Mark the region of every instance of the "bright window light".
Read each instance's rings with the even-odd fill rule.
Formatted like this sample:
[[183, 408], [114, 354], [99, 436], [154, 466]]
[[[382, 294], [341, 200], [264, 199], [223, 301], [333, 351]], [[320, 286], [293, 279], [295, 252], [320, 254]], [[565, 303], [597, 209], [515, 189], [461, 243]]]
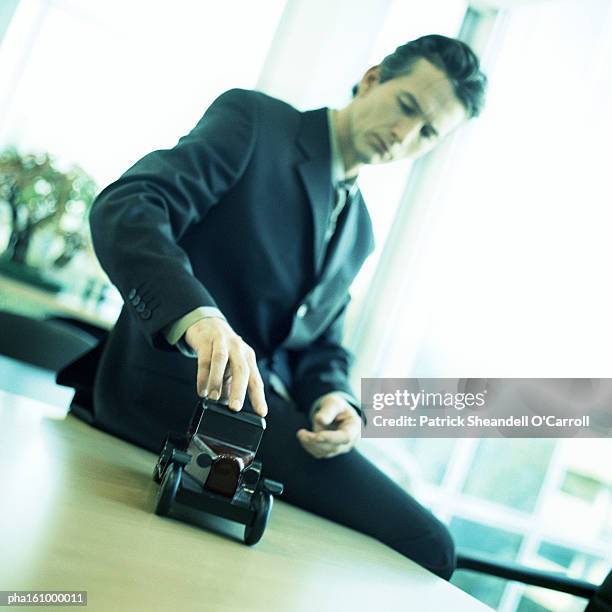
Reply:
[[192, 128], [216, 96], [233, 87], [254, 88], [285, 4], [285, 0], [270, 0], [255, 3], [248, 0], [213, 1], [179, 0], [171, 3], [154, 1], [91, 0], [85, 3], [68, 0], [22, 0], [0, 51], [0, 81], [13, 83], [13, 88], [4, 88], [0, 101], [0, 141], [5, 144], [15, 143], [23, 150], [47, 151], [67, 163], [78, 163], [103, 186], [115, 179], [139, 158], [154, 149], [172, 147], [180, 137]]

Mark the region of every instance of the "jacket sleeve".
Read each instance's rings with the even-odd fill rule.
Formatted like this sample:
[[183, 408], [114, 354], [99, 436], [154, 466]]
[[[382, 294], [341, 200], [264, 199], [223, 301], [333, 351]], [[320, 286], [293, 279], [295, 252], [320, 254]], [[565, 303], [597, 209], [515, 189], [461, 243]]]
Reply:
[[217, 307], [214, 298], [194, 275], [188, 257], [177, 243], [190, 226], [201, 221], [207, 213], [242, 176], [252, 155], [256, 138], [257, 102], [253, 93], [242, 90], [230, 90], [215, 100], [192, 131], [181, 139], [173, 149], [155, 151], [142, 158], [115, 182], [102, 191], [93, 204], [90, 220], [94, 248], [102, 266], [119, 291], [150, 343], [157, 348], [173, 350], [166, 340], [162, 330], [199, 306]]
[[352, 390], [348, 380], [350, 369], [354, 360], [353, 356], [342, 344], [345, 317], [350, 298], [347, 293], [344, 305], [336, 317], [323, 333], [304, 349], [289, 351], [290, 364], [293, 378], [293, 396], [299, 408], [308, 411], [315, 401], [325, 394], [336, 391], [344, 392], [354, 400], [350, 402], [364, 420], [364, 415], [359, 402]]

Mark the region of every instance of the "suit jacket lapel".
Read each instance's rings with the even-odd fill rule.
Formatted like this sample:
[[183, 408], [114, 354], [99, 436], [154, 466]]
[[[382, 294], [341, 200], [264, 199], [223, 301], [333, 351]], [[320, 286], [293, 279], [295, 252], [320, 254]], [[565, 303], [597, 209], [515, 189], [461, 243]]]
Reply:
[[305, 160], [298, 164], [298, 171], [302, 180], [309, 199], [312, 215], [314, 233], [313, 248], [313, 259], [315, 267], [315, 277], [319, 277], [322, 269], [325, 252], [324, 237], [332, 205], [331, 166], [331, 156], [328, 126], [327, 109], [323, 108], [303, 113], [302, 118], [302, 124], [298, 138], [298, 143], [305, 156]]

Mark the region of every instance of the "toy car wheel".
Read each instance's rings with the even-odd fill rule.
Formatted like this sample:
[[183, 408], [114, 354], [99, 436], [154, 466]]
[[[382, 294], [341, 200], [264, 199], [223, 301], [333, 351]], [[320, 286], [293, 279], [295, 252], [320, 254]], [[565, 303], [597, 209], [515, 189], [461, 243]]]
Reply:
[[171, 507], [174, 502], [181, 481], [183, 467], [172, 464], [167, 467], [158, 495], [155, 511], [156, 515], [165, 516], [169, 513]]
[[245, 527], [244, 538], [244, 542], [248, 545], [254, 545], [260, 540], [263, 535], [267, 525], [272, 508], [273, 502], [273, 498], [271, 494], [261, 490], [255, 497], [253, 502], [254, 514], [252, 522]]
[[165, 464], [167, 464], [168, 460], [171, 456], [174, 445], [167, 439], [156, 463], [152, 474], [154, 482], [161, 483], [164, 474]]
[[158, 459], [155, 465], [152, 476], [154, 481], [159, 484], [161, 483], [165, 472], [165, 464], [167, 464], [167, 458], [162, 454]]
[[152, 474], [153, 480], [159, 484], [162, 481], [166, 467], [175, 449], [182, 449], [185, 445], [185, 438], [174, 434], [169, 434], [166, 439], [164, 446], [157, 461]]

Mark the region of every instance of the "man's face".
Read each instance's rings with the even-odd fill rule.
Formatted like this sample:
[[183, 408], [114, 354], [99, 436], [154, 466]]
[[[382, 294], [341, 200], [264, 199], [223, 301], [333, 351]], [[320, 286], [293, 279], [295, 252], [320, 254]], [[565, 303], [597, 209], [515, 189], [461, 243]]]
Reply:
[[379, 83], [377, 66], [367, 71], [359, 85], [359, 92], [347, 108], [348, 152], [358, 164], [373, 164], [406, 159], [414, 159], [429, 151], [449, 133], [468, 118], [465, 108], [455, 95], [451, 84], [443, 71], [424, 59], [420, 59], [414, 65], [410, 73]]

